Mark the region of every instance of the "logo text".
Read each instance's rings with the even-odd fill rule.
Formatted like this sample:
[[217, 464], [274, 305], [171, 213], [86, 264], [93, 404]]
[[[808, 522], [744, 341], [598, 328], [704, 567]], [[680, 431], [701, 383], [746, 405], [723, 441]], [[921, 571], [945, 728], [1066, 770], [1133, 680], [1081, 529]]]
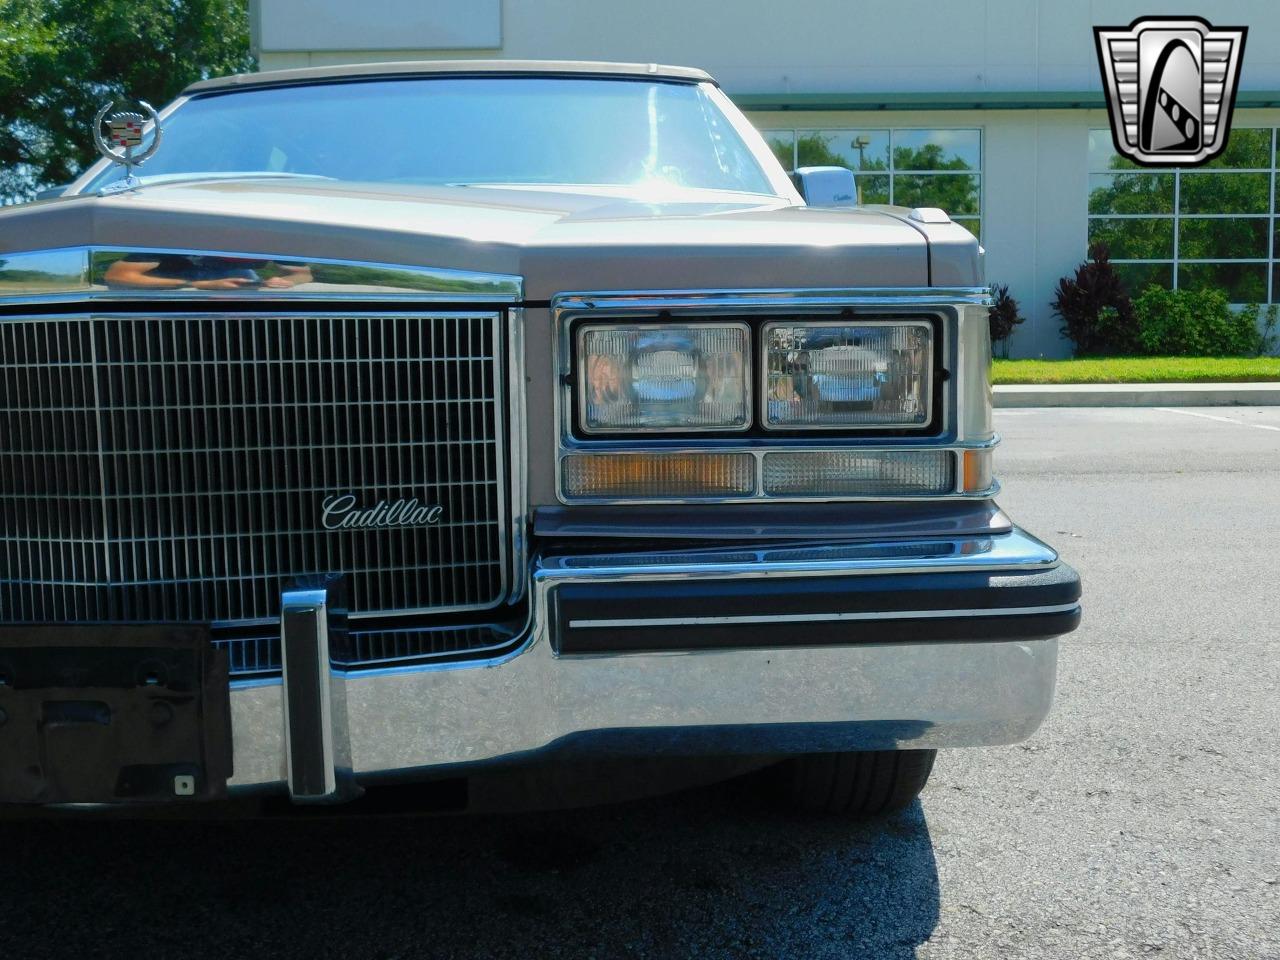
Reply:
[[393, 501], [379, 500], [376, 505], [366, 509], [359, 509], [355, 495], [345, 494], [327, 497], [322, 504], [322, 526], [328, 530], [385, 528], [433, 525], [440, 522], [444, 508], [438, 505], [421, 503], [417, 498], [399, 499]]

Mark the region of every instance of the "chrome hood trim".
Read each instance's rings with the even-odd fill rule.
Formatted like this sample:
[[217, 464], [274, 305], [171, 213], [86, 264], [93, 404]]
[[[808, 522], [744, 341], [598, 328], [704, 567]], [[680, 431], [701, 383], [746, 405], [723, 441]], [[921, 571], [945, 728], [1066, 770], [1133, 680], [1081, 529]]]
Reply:
[[980, 283], [976, 241], [958, 226], [968, 239], [956, 262], [931, 250], [934, 234], [889, 213], [864, 209], [823, 209], [801, 206], [784, 197], [697, 191], [650, 197], [604, 195], [568, 186], [558, 189], [411, 186], [268, 179], [239, 179], [157, 184], [108, 196], [78, 195], [0, 209], [0, 257], [67, 248], [219, 251], [230, 257], [242, 251], [294, 260], [345, 261], [523, 277], [525, 298], [541, 302], [567, 290], [798, 288], [968, 286]]
[[[0, 259], [0, 304], [82, 300], [182, 300], [199, 299], [271, 301], [356, 299], [424, 302], [511, 303], [522, 299], [522, 281], [518, 276], [470, 271], [332, 259], [283, 257], [279, 255], [172, 249], [80, 246], [7, 255]], [[182, 260], [201, 263], [206, 272], [257, 273], [256, 264], [267, 264], [270, 272], [284, 270], [290, 285], [272, 286], [269, 280], [243, 278], [246, 285], [236, 289], [211, 289], [194, 286], [195, 281], [171, 287], [140, 286], [111, 276], [111, 267], [126, 257], [160, 262]], [[159, 267], [151, 273], [162, 276]]]

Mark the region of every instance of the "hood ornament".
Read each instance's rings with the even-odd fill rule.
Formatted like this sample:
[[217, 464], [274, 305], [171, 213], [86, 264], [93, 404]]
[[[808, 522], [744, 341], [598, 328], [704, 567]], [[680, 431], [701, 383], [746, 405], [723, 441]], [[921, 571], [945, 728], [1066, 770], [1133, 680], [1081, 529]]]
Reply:
[[[99, 152], [111, 162], [125, 166], [125, 178], [104, 188], [103, 193], [113, 193], [137, 188], [142, 184], [134, 174], [134, 168], [142, 165], [156, 152], [161, 140], [161, 125], [156, 111], [146, 102], [141, 100], [136, 103], [146, 113], [132, 112], [111, 112], [115, 102], [109, 102], [98, 112], [93, 125], [94, 142]], [[143, 150], [144, 130], [149, 122], [151, 126], [151, 141]]]

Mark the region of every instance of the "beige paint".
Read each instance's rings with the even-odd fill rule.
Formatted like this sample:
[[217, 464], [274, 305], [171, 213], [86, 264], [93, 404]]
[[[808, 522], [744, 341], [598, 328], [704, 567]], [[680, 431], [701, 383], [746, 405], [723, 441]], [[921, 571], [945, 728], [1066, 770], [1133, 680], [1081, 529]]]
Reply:
[[[564, 291], [925, 286], [929, 282], [925, 229], [937, 232], [940, 241], [959, 227], [910, 224], [900, 215], [857, 209], [826, 210], [797, 206], [782, 198], [702, 192], [667, 201], [646, 201], [594, 194], [467, 187], [394, 187], [354, 184], [236, 180], [156, 185], [106, 197], [85, 196], [9, 208], [0, 213], [0, 253], [84, 245], [238, 252], [453, 268], [524, 276], [527, 298], [540, 301]], [[960, 238], [963, 244], [950, 250], [948, 284], [977, 284], [976, 243]]]

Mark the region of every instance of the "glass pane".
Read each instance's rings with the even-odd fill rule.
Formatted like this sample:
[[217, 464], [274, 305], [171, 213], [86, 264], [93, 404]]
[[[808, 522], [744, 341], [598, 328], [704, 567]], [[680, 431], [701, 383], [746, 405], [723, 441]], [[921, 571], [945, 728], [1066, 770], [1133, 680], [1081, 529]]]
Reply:
[[981, 166], [981, 135], [979, 130], [973, 129], [966, 130], [939, 129], [935, 130], [895, 130], [893, 134], [894, 170], [979, 170]]
[[1093, 174], [1089, 176], [1089, 213], [1094, 214], [1118, 213], [1123, 214], [1145, 214], [1172, 213], [1174, 202], [1174, 179], [1172, 174], [1130, 173], [1114, 174]]
[[942, 174], [936, 175], [916, 174], [894, 176], [894, 204], [909, 207], [939, 207], [953, 216], [974, 215], [979, 214], [979, 177], [975, 174]]
[[1113, 259], [1164, 259], [1173, 257], [1173, 220], [1168, 218], [1113, 219], [1104, 218], [1091, 218], [1089, 222], [1088, 239], [1090, 247], [1099, 242], [1106, 244]]
[[976, 218], [958, 218], [954, 221], [968, 230], [981, 241], [981, 220]]
[[763, 130], [762, 134], [770, 148], [786, 171], [792, 171], [796, 165], [794, 152], [795, 136], [793, 131]]
[[1104, 171], [1122, 169], [1138, 169], [1137, 165], [1117, 153], [1114, 148], [1114, 143], [1110, 129], [1096, 129], [1089, 132], [1088, 158], [1088, 170], [1093, 171]]
[[1271, 154], [1271, 129], [1245, 128], [1232, 128], [1228, 135], [1228, 144], [1222, 155], [1206, 165], [1212, 168], [1242, 168], [1267, 169], [1271, 166], [1268, 161]]
[[1181, 213], [1267, 213], [1270, 201], [1270, 175], [1263, 173], [1248, 174], [1234, 173], [1182, 173], [1180, 185]]
[[839, 132], [848, 146], [850, 160], [856, 157], [857, 161], [852, 169], [859, 170], [887, 170], [889, 166], [889, 150], [890, 136], [888, 130], [868, 130], [858, 129]]
[[1172, 263], [1115, 263], [1114, 267], [1130, 296], [1137, 296], [1149, 285], [1154, 284], [1168, 289], [1172, 289]]
[[798, 131], [798, 166], [842, 166], [854, 170], [888, 170], [889, 134], [887, 130], [866, 130], [845, 129], [839, 130]]
[[859, 204], [890, 204], [889, 175], [885, 174], [876, 175], [858, 175], [855, 179], [857, 184]]
[[[145, 176], [221, 172], [249, 173], [269, 171], [398, 184], [561, 184], [705, 188], [773, 194], [771, 183], [712, 95], [699, 85], [590, 77], [443, 76], [234, 90], [188, 100], [166, 119], [163, 147], [141, 172]], [[338, 131], [334, 118], [358, 118], [356, 134]], [[124, 173], [116, 168], [95, 182], [94, 190]]]
[[1269, 219], [1234, 217], [1230, 218], [1182, 218], [1179, 224], [1179, 259], [1254, 259], [1267, 257]]
[[1263, 302], [1267, 295], [1267, 265], [1234, 263], [1218, 264], [1194, 264], [1184, 263], [1179, 266], [1179, 287], [1183, 289], [1195, 289], [1214, 288], [1224, 290], [1232, 303]]

